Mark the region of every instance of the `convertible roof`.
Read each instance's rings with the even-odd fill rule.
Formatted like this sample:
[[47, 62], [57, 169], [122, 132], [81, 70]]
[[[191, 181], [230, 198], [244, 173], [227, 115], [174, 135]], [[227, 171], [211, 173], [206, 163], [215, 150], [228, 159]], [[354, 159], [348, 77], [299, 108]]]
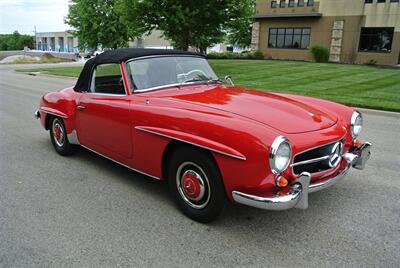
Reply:
[[199, 56], [204, 57], [204, 55], [197, 53], [177, 50], [157, 49], [131, 48], [127, 48], [125, 49], [119, 49], [107, 51], [87, 61], [82, 70], [74, 89], [78, 91], [88, 91], [91, 77], [91, 73], [94, 67], [101, 64], [120, 63], [132, 59], [142, 57], [150, 56], [173, 55], [186, 55]]

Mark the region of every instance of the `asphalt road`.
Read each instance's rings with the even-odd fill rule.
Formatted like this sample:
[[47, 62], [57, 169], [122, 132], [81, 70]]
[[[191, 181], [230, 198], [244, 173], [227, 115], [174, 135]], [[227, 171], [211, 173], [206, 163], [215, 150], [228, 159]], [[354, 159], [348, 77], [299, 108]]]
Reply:
[[83, 149], [74, 156], [66, 158], [56, 154], [52, 147], [47, 133], [33, 117], [41, 94], [75, 84], [73, 79], [29, 75], [13, 73], [13, 66], [0, 66], [0, 267], [126, 267], [130, 266], [163, 267], [264, 267], [271, 266], [288, 267], [353, 266], [398, 267], [400, 258], [400, 117], [365, 114], [365, 125], [363, 138], [374, 143], [372, 158], [364, 171], [353, 170], [348, 177], [334, 187], [311, 195], [309, 209], [272, 212], [245, 207], [229, 206], [218, 221], [208, 225], [196, 223], [182, 215], [175, 207], [169, 196], [166, 184], [143, 176]]

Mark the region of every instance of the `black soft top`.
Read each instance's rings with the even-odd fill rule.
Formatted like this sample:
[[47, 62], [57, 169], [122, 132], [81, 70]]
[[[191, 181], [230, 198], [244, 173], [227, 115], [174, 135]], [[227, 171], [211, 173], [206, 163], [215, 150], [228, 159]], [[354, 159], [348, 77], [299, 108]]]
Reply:
[[117, 63], [118, 64], [125, 61], [136, 58], [150, 56], [173, 55], [184, 55], [199, 56], [204, 57], [204, 55], [197, 53], [177, 50], [157, 49], [131, 48], [124, 49], [119, 49], [107, 51], [87, 61], [82, 70], [78, 80], [73, 90], [80, 91], [89, 91], [90, 80], [91, 78], [91, 73], [94, 67], [101, 64]]

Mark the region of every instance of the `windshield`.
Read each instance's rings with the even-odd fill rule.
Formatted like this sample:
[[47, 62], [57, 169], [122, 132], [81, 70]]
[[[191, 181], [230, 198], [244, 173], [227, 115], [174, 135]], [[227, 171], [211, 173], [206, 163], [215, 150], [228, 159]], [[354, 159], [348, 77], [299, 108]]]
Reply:
[[206, 59], [200, 57], [184, 56], [166, 56], [162, 57], [147, 58], [130, 61], [127, 65], [134, 91], [139, 92], [167, 86], [188, 84], [192, 83], [213, 82], [218, 81], [218, 78], [209, 65]]

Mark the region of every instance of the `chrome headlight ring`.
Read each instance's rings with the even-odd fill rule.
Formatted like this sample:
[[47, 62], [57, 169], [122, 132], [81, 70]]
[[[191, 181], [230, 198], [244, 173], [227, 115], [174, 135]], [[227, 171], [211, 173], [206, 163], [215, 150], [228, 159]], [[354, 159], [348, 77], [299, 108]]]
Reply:
[[282, 173], [283, 171], [287, 169], [290, 163], [292, 154], [292, 151], [290, 142], [286, 137], [282, 136], [278, 136], [274, 141], [271, 146], [269, 156], [269, 161], [270, 167], [273, 173], [276, 174]]
[[352, 136], [354, 139], [358, 137], [361, 132], [363, 124], [363, 118], [361, 113], [357, 111], [354, 111], [352, 115], [350, 124], [351, 128], [351, 132]]

